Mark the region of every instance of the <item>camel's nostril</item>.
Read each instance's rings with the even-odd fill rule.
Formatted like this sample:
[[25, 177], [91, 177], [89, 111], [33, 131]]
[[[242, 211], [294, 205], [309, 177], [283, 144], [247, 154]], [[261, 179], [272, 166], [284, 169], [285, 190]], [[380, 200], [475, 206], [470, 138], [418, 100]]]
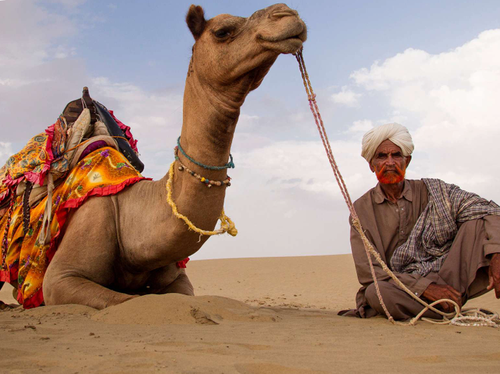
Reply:
[[298, 12], [297, 12], [293, 10], [280, 10], [282, 11], [277, 11], [269, 15], [273, 18], [281, 18], [291, 16], [298, 16]]

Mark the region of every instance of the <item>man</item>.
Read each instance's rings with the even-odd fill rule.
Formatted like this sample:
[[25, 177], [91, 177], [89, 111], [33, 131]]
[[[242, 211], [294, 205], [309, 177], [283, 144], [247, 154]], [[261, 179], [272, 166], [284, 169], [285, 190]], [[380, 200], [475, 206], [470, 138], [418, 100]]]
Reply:
[[[379, 183], [355, 202], [354, 206], [367, 237], [381, 257], [401, 282], [415, 294], [428, 302], [449, 298], [461, 306], [470, 298], [479, 296], [494, 288], [496, 297], [500, 299], [500, 206], [437, 179], [405, 180], [405, 172], [410, 162], [414, 146], [408, 130], [399, 124], [387, 124], [373, 129], [366, 133], [362, 142], [362, 156], [368, 161], [370, 170], [376, 174]], [[356, 295], [357, 309], [343, 314], [353, 314], [365, 318], [385, 313], [377, 296], [361, 236], [351, 222], [351, 246], [359, 281], [362, 286]], [[412, 318], [422, 310], [423, 306], [404, 291], [386, 274], [376, 260], [372, 258], [382, 298], [392, 317], [401, 320]], [[437, 307], [446, 312], [454, 311], [453, 303], [442, 303]], [[439, 314], [428, 310], [424, 315], [431, 318], [441, 318]]]

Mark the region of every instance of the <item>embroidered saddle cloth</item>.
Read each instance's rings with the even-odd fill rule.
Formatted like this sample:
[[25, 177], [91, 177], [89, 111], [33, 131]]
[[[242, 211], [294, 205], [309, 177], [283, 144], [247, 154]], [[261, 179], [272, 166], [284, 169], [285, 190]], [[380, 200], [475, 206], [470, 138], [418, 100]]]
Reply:
[[128, 161], [123, 154], [111, 147], [103, 147], [91, 153], [80, 161], [76, 165], [53, 191], [50, 203], [52, 213], [52, 217], [48, 228], [50, 232], [50, 240], [45, 242], [39, 240], [42, 229], [42, 223], [47, 203], [48, 195], [37, 205], [31, 209], [29, 222], [26, 233], [23, 223], [23, 195], [17, 196], [8, 213], [0, 217], [0, 237], [3, 238], [0, 262], [0, 281], [7, 282], [18, 286], [17, 300], [26, 308], [36, 307], [43, 302], [42, 282], [46, 269], [56, 250], [60, 237], [61, 229], [70, 210], [78, 208], [91, 196], [105, 196], [118, 193], [126, 187], [139, 181], [145, 179]]

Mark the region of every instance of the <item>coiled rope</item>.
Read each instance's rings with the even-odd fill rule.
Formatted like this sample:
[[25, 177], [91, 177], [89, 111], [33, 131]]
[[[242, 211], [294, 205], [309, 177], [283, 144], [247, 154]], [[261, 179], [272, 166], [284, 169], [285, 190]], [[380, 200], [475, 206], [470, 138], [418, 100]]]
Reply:
[[[316, 100], [316, 96], [313, 90], [305, 65], [302, 52], [302, 48], [294, 55], [297, 60], [311, 110], [330, 164], [344, 199], [350, 212], [353, 225], [362, 238], [377, 296], [388, 320], [394, 324], [409, 325], [415, 325], [419, 319], [434, 323], [443, 324], [450, 324], [460, 326], [479, 326], [500, 327], [500, 318], [498, 314], [489, 312], [482, 309], [467, 309], [461, 310], [460, 306], [452, 300], [445, 299], [441, 299], [428, 304], [408, 289], [396, 276], [388, 267], [374, 248], [366, 236], [360, 222], [359, 218], [353, 205], [348, 191], [332, 152], [330, 144], [319, 110]], [[375, 258], [385, 272], [394, 280], [397, 285], [417, 301], [424, 306], [423, 310], [416, 316], [406, 323], [395, 321], [386, 306], [381, 295], [377, 279], [370, 254]], [[435, 308], [434, 305], [438, 304], [443, 302], [447, 302], [453, 304], [455, 311], [451, 313], [446, 313]], [[437, 320], [421, 317], [428, 309], [442, 316], [443, 320]]]

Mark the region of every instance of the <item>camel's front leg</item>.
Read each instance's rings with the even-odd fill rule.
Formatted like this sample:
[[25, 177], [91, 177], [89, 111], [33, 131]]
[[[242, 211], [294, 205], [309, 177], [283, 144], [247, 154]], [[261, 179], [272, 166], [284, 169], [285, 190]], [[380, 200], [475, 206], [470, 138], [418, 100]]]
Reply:
[[69, 276], [64, 278], [58, 277], [56, 273], [55, 276], [44, 279], [44, 299], [46, 305], [71, 304], [83, 304], [98, 309], [103, 309], [109, 306], [119, 304], [137, 296], [130, 295], [117, 292], [109, 289], [94, 282], [79, 276]]
[[108, 198], [92, 198], [75, 212], [69, 221], [63, 238], [48, 268], [44, 278], [43, 287], [44, 298], [46, 305], [63, 304], [81, 304], [100, 309], [126, 301], [136, 296], [114, 291], [108, 288], [116, 282], [116, 270], [120, 260], [112, 204]]

